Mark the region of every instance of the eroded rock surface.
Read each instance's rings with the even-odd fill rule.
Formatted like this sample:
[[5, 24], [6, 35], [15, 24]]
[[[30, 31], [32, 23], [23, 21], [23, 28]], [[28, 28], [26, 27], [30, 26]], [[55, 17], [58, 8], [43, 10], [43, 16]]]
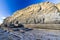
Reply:
[[60, 40], [60, 30], [54, 30], [42, 29], [36, 29], [29, 31], [24, 32], [26, 33], [22, 33], [18, 31], [8, 32], [10, 31], [5, 31], [1, 29], [0, 30], [0, 40]]
[[17, 23], [28, 24], [32, 24], [45, 23], [60, 23], [60, 4], [54, 4], [50, 2], [44, 2], [42, 3], [34, 4], [27, 7], [21, 10], [17, 10], [12, 16], [8, 17], [4, 20], [3, 24], [7, 24], [11, 23], [16, 24], [17, 20], [19, 22]]

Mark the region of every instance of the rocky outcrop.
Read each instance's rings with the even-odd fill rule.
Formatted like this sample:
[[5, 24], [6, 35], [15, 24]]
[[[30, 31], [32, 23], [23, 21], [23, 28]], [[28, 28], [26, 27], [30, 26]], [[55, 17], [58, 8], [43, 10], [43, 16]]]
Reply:
[[57, 4], [56, 5], [56, 6], [60, 12], [60, 3], [59, 3]]
[[20, 24], [18, 23], [27, 24], [32, 24], [45, 23], [60, 23], [60, 4], [54, 4], [50, 2], [44, 2], [42, 3], [34, 4], [27, 7], [21, 10], [17, 10], [13, 15], [5, 19], [3, 23], [6, 24], [11, 24], [9, 23], [16, 24]]

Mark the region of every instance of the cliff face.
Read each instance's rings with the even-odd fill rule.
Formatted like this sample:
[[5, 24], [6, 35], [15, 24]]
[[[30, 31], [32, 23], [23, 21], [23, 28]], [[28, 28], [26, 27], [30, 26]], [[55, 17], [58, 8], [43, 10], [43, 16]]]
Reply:
[[12, 16], [5, 19], [3, 23], [7, 24], [10, 23], [16, 24], [18, 21], [18, 23], [27, 24], [32, 24], [45, 23], [60, 23], [60, 4], [55, 4], [48, 2], [43, 2], [45, 3], [40, 3], [31, 5], [21, 10], [17, 10]]

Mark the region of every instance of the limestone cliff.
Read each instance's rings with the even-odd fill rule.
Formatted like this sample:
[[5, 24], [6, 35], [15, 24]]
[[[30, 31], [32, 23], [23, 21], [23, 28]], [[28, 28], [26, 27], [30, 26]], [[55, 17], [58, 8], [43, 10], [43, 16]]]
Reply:
[[7, 24], [10, 23], [16, 24], [18, 21], [18, 23], [27, 24], [32, 24], [45, 23], [60, 23], [60, 4], [54, 4], [50, 2], [44, 2], [42, 3], [34, 4], [27, 7], [21, 10], [17, 10], [13, 15], [5, 19], [3, 23]]

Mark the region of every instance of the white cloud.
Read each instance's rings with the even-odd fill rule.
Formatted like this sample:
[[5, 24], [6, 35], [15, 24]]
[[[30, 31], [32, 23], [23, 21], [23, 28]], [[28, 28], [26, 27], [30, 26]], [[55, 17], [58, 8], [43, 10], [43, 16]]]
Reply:
[[5, 19], [7, 17], [1, 17], [1, 19]]
[[0, 24], [4, 23], [3, 22], [3, 20], [0, 20]]
[[1, 17], [0, 20], [0, 24], [4, 23], [3, 22], [3, 20], [7, 17]]
[[59, 3], [60, 3], [60, 0], [46, 0], [48, 1], [56, 4]]

